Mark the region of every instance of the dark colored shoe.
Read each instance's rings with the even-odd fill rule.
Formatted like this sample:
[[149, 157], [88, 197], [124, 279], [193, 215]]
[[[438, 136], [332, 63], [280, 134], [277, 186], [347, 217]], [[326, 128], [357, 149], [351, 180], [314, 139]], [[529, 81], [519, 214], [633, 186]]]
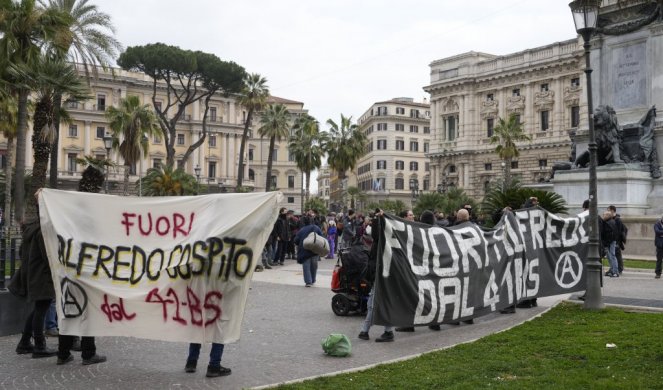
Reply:
[[272, 268], [269, 264], [265, 264], [263, 267], [266, 269], [272, 269]]
[[387, 332], [385, 331], [382, 335], [375, 339], [376, 342], [390, 342], [394, 341], [394, 333], [392, 332]]
[[187, 361], [185, 367], [185, 372], [188, 373], [192, 373], [196, 372], [197, 360], [193, 360], [191, 361]]
[[68, 363], [74, 360], [74, 359], [73, 355], [70, 354], [69, 356], [63, 359], [58, 357], [56, 365], [63, 365]]
[[32, 352], [32, 358], [42, 358], [51, 357], [57, 355], [57, 350], [49, 349], [46, 344], [45, 338], [42, 334], [41, 336], [35, 336], [34, 338], [35, 342], [33, 351]]
[[207, 370], [206, 377], [212, 377], [227, 376], [231, 374], [231, 369], [221, 366], [216, 367], [208, 366]]
[[499, 311], [501, 312], [499, 313], [504, 314], [513, 314], [516, 312], [515, 305], [513, 305]]
[[430, 325], [427, 327], [431, 330], [436, 331], [440, 331], [441, 329], [440, 325]]
[[279, 265], [282, 266], [284, 265], [284, 262], [280, 262]]
[[660, 279], [661, 277], [660, 273], [659, 275], [658, 273], [656, 276], [655, 274], [655, 279]]
[[255, 268], [255, 272], [260, 272], [264, 271], [264, 267], [261, 265], [257, 265]]
[[458, 326], [461, 324], [459, 323], [461, 322], [458, 321], [450, 323], [450, 325], [454, 325]]
[[305, 287], [310, 287], [313, 285], [309, 283], [307, 283], [306, 282]]
[[532, 308], [532, 304], [530, 300], [526, 300], [521, 302], [516, 305], [517, 308]]
[[368, 332], [363, 332], [363, 331], [359, 333], [358, 338], [364, 340], [369, 340], [370, 338]]
[[24, 354], [33, 353], [34, 349], [34, 345], [28, 341], [27, 343], [21, 342], [18, 345], [16, 349], [16, 353], [20, 355], [20, 354]]
[[474, 323], [474, 319], [469, 319], [471, 320], [466, 320], [462, 322], [469, 325], [473, 325]]
[[82, 365], [89, 365], [101, 363], [105, 362], [107, 360], [106, 356], [96, 354], [94, 355], [88, 359], [83, 359]]
[[399, 327], [395, 329], [398, 332], [415, 332], [415, 331], [414, 327]]
[[81, 341], [80, 337], [76, 336], [75, 335], [72, 345], [71, 350], [79, 352], [81, 352], [82, 348], [81, 347]]
[[581, 295], [583, 296], [578, 297], [578, 299], [584, 301], [586, 297], [586, 294]]
[[536, 298], [531, 301], [532, 304], [532, 307], [538, 307], [538, 303]]

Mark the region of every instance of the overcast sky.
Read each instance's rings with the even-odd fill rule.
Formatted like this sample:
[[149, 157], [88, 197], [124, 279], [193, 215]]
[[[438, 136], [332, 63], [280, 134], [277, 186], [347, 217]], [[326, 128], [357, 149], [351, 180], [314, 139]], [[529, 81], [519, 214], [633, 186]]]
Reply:
[[468, 51], [478, 51], [499, 55], [507, 54], [576, 37], [568, 1], [552, 0], [415, 0], [408, 1], [372, 0], [191, 0], [186, 2], [166, 0], [92, 0], [101, 10], [111, 15], [119, 39], [125, 47], [160, 42], [188, 49], [214, 53], [224, 60], [232, 60], [245, 67], [248, 72], [260, 74], [267, 78], [272, 95], [303, 102], [306, 109], [327, 129], [326, 120], [331, 118], [338, 122], [341, 114], [358, 119], [373, 103], [397, 97], [411, 97], [420, 102], [429, 96], [421, 88], [429, 83], [429, 65], [432, 61]]

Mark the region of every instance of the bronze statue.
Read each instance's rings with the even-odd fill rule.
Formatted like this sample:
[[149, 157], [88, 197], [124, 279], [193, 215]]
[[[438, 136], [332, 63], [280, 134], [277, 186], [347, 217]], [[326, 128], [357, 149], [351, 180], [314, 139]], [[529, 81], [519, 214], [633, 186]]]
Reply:
[[[625, 163], [621, 157], [620, 146], [620, 139], [619, 126], [616, 113], [611, 106], [598, 106], [594, 112], [594, 125], [597, 147], [597, 154], [598, 166], [605, 165], [611, 163]], [[576, 159], [575, 164], [578, 167], [586, 167], [589, 162], [589, 151], [587, 150]]]

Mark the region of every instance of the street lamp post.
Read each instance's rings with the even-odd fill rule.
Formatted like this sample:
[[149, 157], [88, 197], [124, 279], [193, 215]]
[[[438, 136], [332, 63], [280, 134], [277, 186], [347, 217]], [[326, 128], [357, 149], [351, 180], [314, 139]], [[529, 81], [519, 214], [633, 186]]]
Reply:
[[590, 39], [596, 28], [601, 0], [575, 0], [569, 4], [573, 15], [576, 31], [582, 36], [584, 44], [585, 66], [587, 93], [589, 138], [588, 149], [590, 154], [589, 175], [589, 251], [587, 265], [587, 287], [584, 308], [589, 309], [600, 309], [604, 308], [600, 283], [602, 268], [600, 261], [598, 245], [598, 238], [599, 234], [598, 227], [597, 184], [597, 146], [594, 128], [592, 92], [590, 58]]
[[[106, 150], [106, 159], [110, 161], [110, 154], [112, 146], [113, 141], [113, 137], [109, 134], [111, 133], [106, 133], [103, 138], [104, 146]], [[109, 167], [110, 166], [106, 165], [106, 177], [104, 183], [104, 191], [107, 195], [108, 191], [109, 168]]]
[[[201, 169], [198, 163], [194, 169], [194, 171], [196, 178], [197, 186], [196, 190], [196, 194], [200, 193], [199, 192], [199, 180], [201, 172]], [[209, 183], [208, 184], [209, 186]]]
[[418, 180], [414, 179], [411, 179], [410, 182], [410, 189], [412, 193], [412, 204], [414, 205], [419, 195], [419, 191]]
[[446, 193], [448, 188], [447, 174], [446, 171], [443, 175], [442, 181], [437, 187], [437, 192], [440, 194], [444, 194]]

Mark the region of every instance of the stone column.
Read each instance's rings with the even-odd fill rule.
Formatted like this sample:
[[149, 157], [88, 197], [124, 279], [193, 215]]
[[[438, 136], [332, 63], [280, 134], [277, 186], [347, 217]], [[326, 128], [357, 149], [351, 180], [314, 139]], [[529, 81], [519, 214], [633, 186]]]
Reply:
[[563, 98], [564, 90], [563, 82], [560, 77], [556, 77], [553, 81], [551, 87], [555, 94], [554, 99], [552, 121], [553, 119], [552, 127], [553, 131], [559, 130], [558, 135], [564, 135], [566, 126], [564, 122], [564, 112], [565, 108]]
[[197, 101], [192, 104], [193, 107], [192, 112], [192, 120], [198, 121], [202, 120], [201, 111], [201, 101]]
[[83, 136], [84, 146], [84, 155], [89, 155], [91, 151], [91, 121], [85, 121]]

